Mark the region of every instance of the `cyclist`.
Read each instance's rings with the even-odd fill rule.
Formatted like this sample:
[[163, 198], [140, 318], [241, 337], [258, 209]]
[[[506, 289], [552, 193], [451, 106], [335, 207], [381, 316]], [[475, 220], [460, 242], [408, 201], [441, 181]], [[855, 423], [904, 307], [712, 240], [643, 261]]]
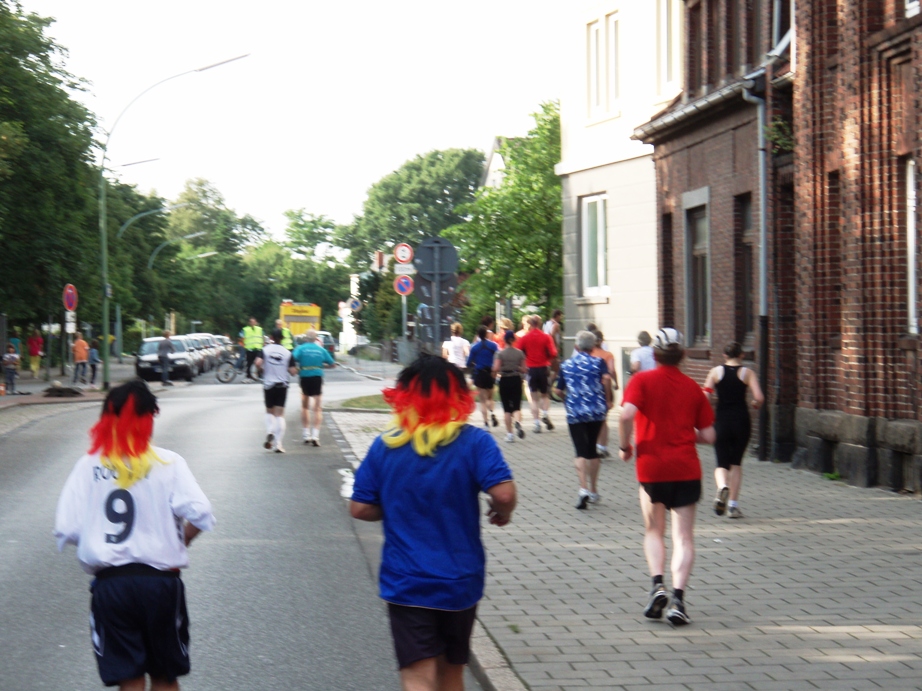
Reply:
[[251, 374], [252, 367], [256, 359], [262, 351], [264, 344], [264, 333], [254, 316], [249, 317], [249, 324], [243, 328], [240, 334], [243, 340], [243, 344], [246, 351], [246, 377], [251, 380], [255, 378]]

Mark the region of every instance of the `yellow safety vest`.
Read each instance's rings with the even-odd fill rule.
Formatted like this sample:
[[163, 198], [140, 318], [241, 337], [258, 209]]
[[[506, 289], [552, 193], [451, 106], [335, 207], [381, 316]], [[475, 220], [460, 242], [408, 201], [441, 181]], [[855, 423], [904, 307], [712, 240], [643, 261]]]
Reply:
[[260, 350], [264, 347], [263, 329], [259, 326], [247, 326], [243, 328], [244, 340], [244, 346], [246, 350]]
[[282, 336], [280, 345], [286, 349], [291, 350], [293, 349], [293, 342], [291, 333], [288, 328], [283, 327], [281, 330]]

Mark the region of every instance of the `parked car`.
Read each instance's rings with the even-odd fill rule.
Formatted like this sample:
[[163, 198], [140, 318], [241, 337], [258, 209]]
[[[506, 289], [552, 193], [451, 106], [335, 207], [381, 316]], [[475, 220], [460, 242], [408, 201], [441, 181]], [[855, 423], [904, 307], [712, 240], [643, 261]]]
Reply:
[[[161, 368], [157, 352], [160, 341], [165, 340], [161, 337], [143, 339], [138, 352], [135, 364], [137, 377], [149, 381], [158, 381], [162, 378], [161, 373]], [[174, 337], [170, 339], [174, 348], [174, 352], [170, 354], [171, 366], [170, 379], [184, 379], [190, 383], [197, 372], [197, 366], [193, 359], [185, 341], [182, 337]]]
[[330, 332], [324, 331], [318, 331], [317, 334], [319, 343], [332, 354], [335, 354], [336, 350], [336, 343]]
[[186, 335], [174, 337], [182, 340], [193, 363], [195, 374], [201, 374], [204, 370], [204, 355], [196, 339]]
[[203, 355], [204, 361], [204, 371], [209, 371], [215, 367], [220, 361], [220, 349], [217, 342], [212, 334], [202, 333], [194, 333], [188, 335], [196, 340], [199, 348]]

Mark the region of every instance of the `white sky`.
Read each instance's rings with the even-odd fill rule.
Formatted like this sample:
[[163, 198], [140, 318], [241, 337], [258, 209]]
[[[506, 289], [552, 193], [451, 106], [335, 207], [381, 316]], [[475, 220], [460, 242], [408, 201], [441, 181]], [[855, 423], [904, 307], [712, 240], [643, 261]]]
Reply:
[[[284, 210], [300, 208], [347, 223], [360, 210], [369, 186], [420, 152], [451, 147], [487, 148], [495, 135], [525, 134], [541, 101], [559, 97], [562, 80], [560, 40], [563, 0], [355, 0], [348, 2], [333, 0], [22, 0], [23, 9], [57, 19], [48, 32], [69, 51], [68, 70], [90, 82], [88, 93], [79, 96], [106, 128], [138, 92], [165, 77], [249, 52], [249, 58], [161, 85], [133, 105], [118, 125], [109, 147], [110, 166], [126, 181], [173, 199], [188, 178], [203, 177], [215, 184], [238, 214], [252, 214], [277, 235], [285, 228]], [[152, 158], [159, 161], [120, 169], [121, 164]]]

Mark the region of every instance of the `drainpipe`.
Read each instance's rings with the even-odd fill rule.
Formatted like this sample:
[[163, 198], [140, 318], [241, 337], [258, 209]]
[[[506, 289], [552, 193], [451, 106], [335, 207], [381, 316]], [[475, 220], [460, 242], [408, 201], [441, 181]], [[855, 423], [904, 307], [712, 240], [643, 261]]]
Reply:
[[[768, 251], [767, 238], [767, 146], [765, 133], [766, 121], [766, 100], [754, 95], [748, 88], [742, 91], [743, 100], [757, 107], [758, 120], [759, 182], [759, 332], [758, 354], [759, 376], [760, 382], [767, 385], [768, 377], [769, 326], [768, 313], [767, 274], [767, 257]], [[768, 407], [764, 406], [760, 409], [759, 420], [758, 458], [763, 461], [768, 459], [769, 430], [768, 425]], [[772, 445], [774, 445], [774, 434], [772, 434]], [[778, 392], [774, 394], [777, 402]]]

